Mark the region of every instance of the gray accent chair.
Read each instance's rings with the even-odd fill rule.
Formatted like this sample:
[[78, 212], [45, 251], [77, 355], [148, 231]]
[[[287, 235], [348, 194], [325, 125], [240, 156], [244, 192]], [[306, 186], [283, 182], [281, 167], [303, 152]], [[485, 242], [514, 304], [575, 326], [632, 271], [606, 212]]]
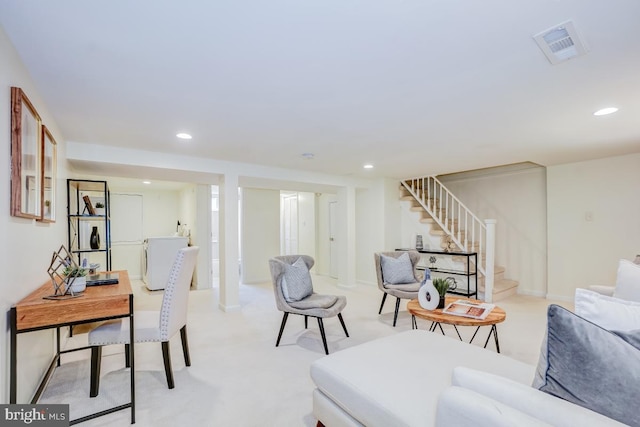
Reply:
[[[417, 299], [419, 290], [421, 283], [421, 275], [417, 272], [416, 267], [420, 260], [420, 254], [415, 251], [391, 251], [375, 253], [374, 256], [377, 279], [378, 287], [383, 293], [382, 301], [379, 310], [379, 314], [381, 314], [387, 295], [393, 296], [397, 298], [395, 307], [395, 311], [393, 321], [393, 326], [396, 326], [400, 302], [401, 299]], [[413, 267], [413, 271], [415, 279], [415, 283], [396, 285], [389, 284], [385, 281], [381, 265], [381, 255], [397, 258], [406, 253], [408, 253]]]
[[[304, 316], [305, 322], [305, 330], [308, 326], [308, 316], [317, 318], [325, 353], [329, 354], [323, 322], [324, 318], [337, 316], [347, 337], [349, 337], [341, 312], [346, 305], [346, 297], [342, 296], [326, 295], [321, 295], [314, 292], [309, 296], [299, 301], [293, 302], [289, 302], [285, 299], [282, 287], [282, 281], [285, 270], [285, 265], [292, 265], [301, 257], [309, 270], [314, 266], [314, 259], [307, 255], [287, 255], [285, 256], [277, 256], [269, 260], [269, 264], [273, 283], [276, 303], [277, 308], [284, 313], [280, 329], [276, 343], [276, 347], [279, 345], [286, 323], [289, 314], [295, 314]], [[288, 286], [296, 286], [292, 283], [287, 283]]]

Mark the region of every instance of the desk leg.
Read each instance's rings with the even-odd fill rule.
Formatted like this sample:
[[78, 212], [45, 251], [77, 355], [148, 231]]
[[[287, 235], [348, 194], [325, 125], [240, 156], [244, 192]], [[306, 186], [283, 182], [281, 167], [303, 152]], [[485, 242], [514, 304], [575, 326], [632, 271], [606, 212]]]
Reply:
[[11, 348], [10, 351], [10, 395], [9, 404], [16, 404], [17, 394], [17, 315], [15, 307], [12, 307], [10, 311], [10, 344]]
[[134, 319], [134, 314], [133, 295], [130, 295], [129, 303], [130, 307], [130, 343], [129, 347], [130, 367], [131, 398], [131, 424], [135, 424], [135, 371], [134, 350], [135, 346]]
[[61, 343], [60, 336], [60, 327], [57, 327], [56, 330], [56, 340], [57, 358], [58, 358], [57, 362], [57, 366], [60, 367], [61, 363], [60, 356]]

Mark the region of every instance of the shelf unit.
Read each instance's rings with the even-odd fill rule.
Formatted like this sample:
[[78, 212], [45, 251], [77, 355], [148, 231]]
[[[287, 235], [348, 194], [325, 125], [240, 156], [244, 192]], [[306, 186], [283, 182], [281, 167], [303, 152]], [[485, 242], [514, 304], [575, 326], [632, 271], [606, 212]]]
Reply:
[[[432, 273], [440, 273], [443, 275], [449, 275], [462, 276], [466, 277], [466, 289], [457, 288], [448, 292], [450, 294], [454, 294], [469, 297], [477, 297], [478, 289], [477, 252], [451, 252], [435, 250], [422, 250], [402, 248], [397, 250], [416, 251], [422, 254], [434, 256], [461, 257], [466, 257], [464, 263], [466, 267], [464, 270], [460, 270], [452, 268], [439, 267], [430, 265], [428, 257], [426, 258], [427, 263], [423, 266], [416, 267], [419, 269], [429, 268]], [[470, 268], [473, 263], [473, 270]], [[472, 277], [473, 279], [473, 289], [472, 286]]]
[[[67, 179], [67, 207], [68, 229], [68, 244], [69, 252], [77, 256], [77, 261], [80, 265], [85, 257], [88, 263], [100, 263], [100, 270], [111, 271], [111, 238], [110, 215], [110, 194], [107, 181], [102, 181], [75, 179]], [[100, 246], [97, 250], [90, 247], [90, 236], [93, 227], [98, 227], [98, 232], [100, 236]], [[84, 200], [87, 195], [95, 211], [94, 215], [90, 214]], [[105, 205], [102, 210], [94, 208], [99, 201]]]

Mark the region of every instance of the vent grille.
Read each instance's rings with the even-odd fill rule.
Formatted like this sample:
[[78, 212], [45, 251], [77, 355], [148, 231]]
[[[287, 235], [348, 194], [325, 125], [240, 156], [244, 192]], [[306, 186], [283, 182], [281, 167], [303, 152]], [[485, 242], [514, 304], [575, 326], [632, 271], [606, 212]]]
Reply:
[[534, 36], [535, 41], [551, 63], [556, 64], [581, 55], [585, 54], [587, 50], [585, 45], [580, 39], [572, 21], [568, 21], [544, 31]]

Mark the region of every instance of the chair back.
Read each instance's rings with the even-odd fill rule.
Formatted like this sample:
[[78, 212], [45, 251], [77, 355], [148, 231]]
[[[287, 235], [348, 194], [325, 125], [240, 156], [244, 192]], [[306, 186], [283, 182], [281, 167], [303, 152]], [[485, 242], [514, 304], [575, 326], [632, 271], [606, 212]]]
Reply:
[[281, 311], [286, 311], [289, 309], [289, 305], [285, 299], [282, 287], [282, 280], [285, 269], [285, 265], [291, 265], [296, 262], [298, 258], [302, 258], [308, 269], [311, 269], [315, 263], [313, 257], [306, 255], [286, 255], [284, 256], [277, 256], [270, 259], [269, 262], [277, 309]]
[[165, 288], [160, 313], [160, 335], [161, 341], [167, 341], [179, 330], [186, 324], [187, 319], [188, 299], [191, 281], [195, 267], [199, 247], [194, 246], [180, 249], [175, 257], [174, 262], [170, 271], [168, 282]]
[[382, 252], [374, 253], [374, 257], [376, 272], [378, 286], [380, 290], [385, 291], [383, 274], [381, 264], [381, 255], [397, 258], [402, 255], [408, 253], [412, 264], [414, 277], [416, 282], [421, 282], [421, 280], [416, 274], [416, 267], [420, 260], [420, 253], [416, 251], [391, 251], [387, 252]]

